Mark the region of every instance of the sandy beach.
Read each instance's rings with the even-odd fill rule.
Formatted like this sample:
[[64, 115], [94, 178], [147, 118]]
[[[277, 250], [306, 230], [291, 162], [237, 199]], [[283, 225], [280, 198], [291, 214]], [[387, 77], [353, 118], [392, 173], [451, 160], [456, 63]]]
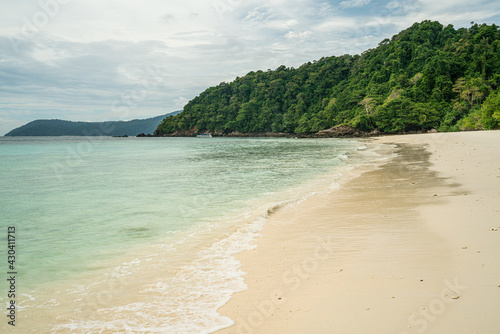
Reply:
[[376, 168], [357, 171], [359, 175], [342, 184], [339, 190], [311, 197], [302, 203], [282, 209], [271, 215], [258, 241], [256, 249], [238, 254], [248, 289], [235, 295], [219, 312], [235, 321], [235, 325], [216, 333], [397, 333], [463, 333], [494, 334], [500, 332], [500, 131], [444, 133], [381, 137], [373, 139], [374, 146], [383, 144], [397, 154]]

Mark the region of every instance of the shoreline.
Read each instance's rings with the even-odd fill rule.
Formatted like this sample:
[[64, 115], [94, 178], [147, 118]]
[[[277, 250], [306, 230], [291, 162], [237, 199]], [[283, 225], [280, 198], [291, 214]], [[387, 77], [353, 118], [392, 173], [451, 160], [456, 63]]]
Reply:
[[494, 185], [500, 182], [500, 131], [485, 131], [377, 137], [373, 142], [395, 144], [398, 155], [380, 167], [363, 173], [327, 196], [314, 196], [295, 207], [278, 211], [270, 217], [257, 241], [257, 249], [241, 253], [236, 257], [241, 261], [248, 289], [235, 295], [218, 312], [235, 320], [235, 325], [215, 333], [303, 333], [309, 331], [316, 333], [473, 333], [493, 333], [500, 325], [496, 316], [500, 310], [500, 275], [498, 239], [500, 235], [500, 212], [495, 206], [499, 197]]
[[[269, 182], [262, 182], [269, 192], [258, 191], [255, 179], [262, 175], [249, 179], [252, 190], [265, 196], [246, 196], [237, 201], [226, 201], [234, 206], [224, 205], [224, 211], [219, 211], [176, 233], [158, 234], [158, 238], [123, 248], [124, 243], [113, 252], [109, 258], [100, 257], [84, 266], [81, 271], [68, 272], [65, 277], [48, 282], [42, 287], [39, 279], [34, 289], [29, 289], [23, 284], [23, 295], [17, 300], [22, 309], [18, 314], [18, 328], [28, 331], [59, 333], [76, 332], [94, 332], [113, 333], [126, 331], [169, 332], [208, 332], [231, 325], [231, 320], [220, 316], [215, 310], [226, 303], [234, 292], [244, 290], [243, 273], [239, 271], [239, 262], [234, 259], [234, 254], [253, 247], [254, 235], [258, 234], [267, 216], [281, 206], [297, 202], [320, 189], [334, 187], [343, 167], [348, 152], [357, 152], [358, 141], [348, 140], [315, 141], [301, 142], [286, 139], [287, 145], [280, 140], [267, 140], [263, 142], [250, 140], [239, 152], [253, 152], [252, 159], [261, 160], [260, 164], [244, 163], [245, 167], [258, 168], [267, 173], [269, 163], [273, 163], [270, 169], [283, 173]], [[195, 159], [203, 162], [203, 166], [216, 166], [215, 173], [210, 173], [212, 168], [203, 168], [203, 175], [212, 178], [212, 184], [225, 184], [223, 177], [213, 180], [213, 176], [232, 169], [245, 160], [246, 154], [231, 155], [231, 160]], [[212, 205], [225, 199], [218, 191], [206, 192], [209, 187], [197, 188], [197, 192], [203, 196], [204, 203]], [[154, 225], [139, 223], [128, 227], [122, 231], [143, 233], [146, 228]], [[240, 140], [221, 139], [223, 147]], [[189, 206], [189, 211], [198, 211], [196, 204], [193, 199], [193, 206]], [[234, 176], [250, 173], [247, 168]], [[269, 156], [269, 148], [275, 155], [284, 152], [278, 156]], [[176, 217], [174, 211], [169, 216], [173, 221]], [[227, 165], [213, 161], [226, 161]], [[232, 152], [225, 149], [216, 152]], [[187, 222], [196, 222], [192, 217]], [[165, 221], [165, 216], [159, 219]]]
[[155, 132], [153, 135], [139, 135], [136, 137], [195, 137], [201, 134], [209, 134], [214, 137], [232, 137], [253, 138], [272, 137], [295, 138], [314, 138], [366, 138], [413, 134], [437, 133], [436, 129], [428, 130], [423, 130], [406, 132], [402, 132], [397, 134], [391, 133], [383, 133], [376, 129], [370, 131], [362, 130], [346, 125], [338, 125], [331, 128], [322, 130], [315, 133], [294, 133], [272, 132], [252, 132], [244, 133], [236, 131], [226, 133], [222, 131], [210, 131], [200, 132], [193, 130], [161, 134]]

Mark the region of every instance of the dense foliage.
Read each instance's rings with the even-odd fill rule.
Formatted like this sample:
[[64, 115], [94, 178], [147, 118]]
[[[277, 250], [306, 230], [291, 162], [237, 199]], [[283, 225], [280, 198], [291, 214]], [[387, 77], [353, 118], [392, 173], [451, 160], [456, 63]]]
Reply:
[[366, 51], [360, 55], [351, 56], [329, 57], [305, 64], [296, 69], [282, 66], [274, 70], [251, 72], [241, 78], [208, 89], [187, 104], [181, 114], [165, 119], [155, 133], [159, 135], [172, 133], [181, 134], [203, 132], [227, 133], [237, 131], [242, 133], [273, 132], [300, 133], [312, 133], [341, 124], [346, 124], [362, 130], [376, 129], [388, 133], [436, 129], [443, 131], [454, 131], [462, 129], [494, 129], [500, 126], [500, 31], [496, 25], [475, 24], [468, 28], [455, 29], [451, 25], [444, 27], [438, 22], [425, 21], [414, 25], [389, 39], [382, 41], [377, 48]]

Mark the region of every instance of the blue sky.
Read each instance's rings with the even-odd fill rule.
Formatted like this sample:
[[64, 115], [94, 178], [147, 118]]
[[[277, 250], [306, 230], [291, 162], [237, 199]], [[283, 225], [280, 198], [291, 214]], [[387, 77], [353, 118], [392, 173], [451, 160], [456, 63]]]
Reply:
[[149, 0], [138, 1], [126, 0], [25, 0], [5, 3], [0, 14], [0, 135], [32, 120], [53, 118], [88, 121], [123, 120], [156, 116], [180, 109], [190, 100], [209, 87], [255, 70], [274, 69], [281, 65], [294, 66], [326, 56], [347, 54], [358, 54], [417, 22], [427, 19], [435, 20], [458, 27], [469, 27], [471, 22], [500, 24], [500, 5], [497, 1], [431, 0], [400, 0], [396, 1], [364, 0], [321, 1], [317, 0], [194, 0], [175, 1]]

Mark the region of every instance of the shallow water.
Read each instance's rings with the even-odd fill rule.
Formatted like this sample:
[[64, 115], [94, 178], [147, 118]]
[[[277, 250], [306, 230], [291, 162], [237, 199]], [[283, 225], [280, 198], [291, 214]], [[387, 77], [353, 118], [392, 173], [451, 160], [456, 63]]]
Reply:
[[[6, 236], [8, 226], [16, 227], [16, 330], [21, 332], [82, 333], [208, 333], [231, 324], [231, 320], [218, 315], [216, 310], [228, 300], [232, 293], [245, 289], [243, 274], [233, 254], [251, 248], [268, 215], [278, 208], [295, 203], [315, 192], [333, 190], [343, 170], [362, 160], [360, 153], [367, 147], [354, 140], [325, 139], [243, 138], [163, 138], [55, 137], [44, 138], [2, 137], [0, 141], [0, 211], [2, 230]], [[2, 279], [0, 294], [2, 303], [9, 303], [7, 281]], [[0, 329], [8, 328], [7, 321], [2, 321]]]

